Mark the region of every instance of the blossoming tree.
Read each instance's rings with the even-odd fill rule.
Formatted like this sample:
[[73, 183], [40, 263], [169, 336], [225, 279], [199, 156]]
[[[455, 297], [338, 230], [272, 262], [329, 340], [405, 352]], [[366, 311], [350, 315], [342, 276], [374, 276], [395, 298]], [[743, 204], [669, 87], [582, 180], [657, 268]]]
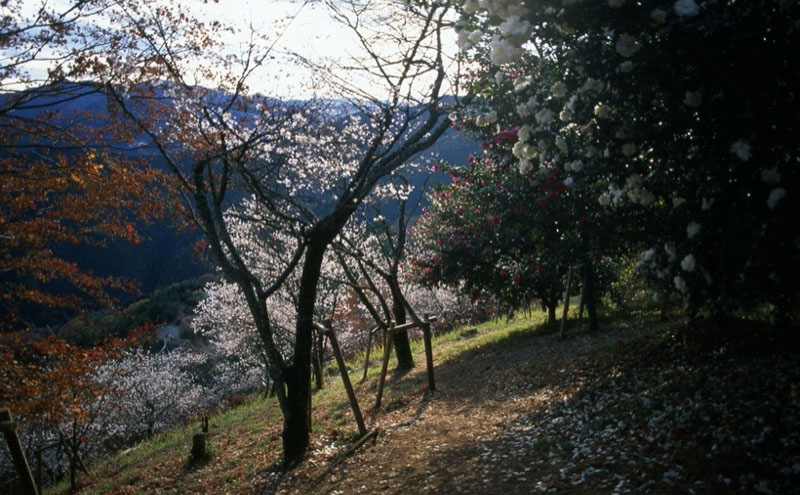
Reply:
[[761, 303], [770, 303], [776, 317], [786, 316], [796, 305], [798, 225], [793, 220], [798, 128], [793, 117], [797, 112], [797, 54], [799, 6], [793, 2], [722, 2], [689, 0], [636, 2], [627, 0], [589, 1], [569, 0], [526, 3], [468, 0], [460, 4], [462, 15], [457, 27], [461, 49], [481, 64], [480, 80], [487, 94], [506, 101], [473, 117], [478, 126], [493, 126], [496, 121], [519, 123], [519, 142], [513, 150], [521, 169], [540, 177], [554, 169], [595, 196], [592, 208], [616, 211], [625, 234], [611, 243], [623, 251], [645, 247], [642, 264], [684, 296], [692, 313], [703, 308], [716, 314]]
[[[352, 115], [333, 119], [329, 112], [311, 111], [308, 107], [257, 96], [243, 97], [248, 77], [270, 52], [253, 46], [245, 57], [231, 57], [220, 61], [221, 92], [188, 85], [183, 75], [192, 68], [190, 61], [176, 57], [168, 47], [173, 40], [156, 30], [142, 34], [154, 56], [170, 66], [171, 82], [152, 87], [107, 88], [119, 109], [150, 139], [177, 178], [186, 200], [186, 211], [204, 231], [210, 249], [227, 279], [235, 283], [243, 296], [263, 346], [284, 419], [283, 446], [285, 467], [292, 467], [301, 461], [309, 444], [308, 414], [314, 321], [321, 272], [327, 248], [380, 179], [435, 142], [447, 128], [441, 101], [445, 75], [441, 33], [449, 9], [437, 3], [417, 10], [391, 2], [385, 5], [409, 22], [395, 43], [390, 58], [376, 57], [371, 48], [374, 37], [361, 30], [370, 9], [336, 10], [337, 17], [355, 30], [367, 56], [360, 62], [375, 86], [384, 90], [381, 96], [367, 100], [361, 86], [341, 113]], [[225, 205], [233, 191], [241, 191], [254, 199], [258, 215], [247, 218], [263, 242], [271, 243], [283, 235], [293, 240], [284, 256], [287, 263], [264, 278], [252, 268], [235, 239]], [[270, 302], [292, 276], [299, 280], [295, 297], [294, 332], [290, 354], [281, 353]], [[152, 104], [170, 125], [158, 129], [144, 120], [130, 98], [144, 91], [143, 98], [160, 91], [168, 96], [169, 106], [157, 101]], [[408, 99], [412, 95], [421, 99], [418, 106]]]

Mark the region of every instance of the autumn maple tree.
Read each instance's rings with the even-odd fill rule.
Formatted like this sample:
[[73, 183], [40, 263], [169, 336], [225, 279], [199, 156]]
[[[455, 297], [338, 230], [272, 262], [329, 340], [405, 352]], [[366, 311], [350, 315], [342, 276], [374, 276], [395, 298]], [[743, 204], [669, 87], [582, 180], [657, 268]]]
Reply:
[[102, 247], [115, 238], [139, 243], [138, 226], [165, 211], [162, 193], [165, 178], [138, 155], [137, 136], [120, 116], [111, 112], [101, 91], [104, 83], [133, 84], [144, 78], [157, 77], [158, 61], [146, 58], [135, 41], [143, 12], [154, 7], [154, 2], [121, 2], [101, 0], [83, 0], [56, 4], [13, 1], [3, 3], [3, 15], [0, 19], [0, 51], [5, 56], [0, 63], [0, 284], [4, 329], [15, 329], [31, 324], [23, 321], [19, 308], [60, 308], [79, 309], [88, 301], [110, 303], [110, 290], [132, 290], [132, 282], [96, 274], [63, 256], [64, 246], [83, 245]]
[[147, 329], [143, 328], [124, 339], [108, 339], [92, 349], [79, 348], [56, 336], [39, 339], [32, 339], [19, 333], [3, 335], [0, 341], [0, 402], [7, 406], [28, 429], [37, 431], [39, 436], [57, 440], [56, 444], [65, 452], [68, 459], [71, 487], [76, 487], [76, 470], [81, 462], [81, 453], [96, 440], [91, 434], [91, 430], [102, 417], [113, 412], [111, 405], [114, 395], [118, 393], [110, 376], [101, 377], [98, 371], [105, 363], [121, 357], [126, 349], [137, 343]]

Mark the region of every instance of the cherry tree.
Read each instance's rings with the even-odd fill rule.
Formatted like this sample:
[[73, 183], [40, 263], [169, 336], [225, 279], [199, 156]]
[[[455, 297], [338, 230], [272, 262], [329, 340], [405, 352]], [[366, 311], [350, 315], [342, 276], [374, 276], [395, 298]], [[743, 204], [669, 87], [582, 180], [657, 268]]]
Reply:
[[[360, 105], [357, 98], [345, 109], [349, 116], [335, 118], [307, 107], [259, 96], [244, 96], [247, 78], [270, 53], [254, 46], [243, 56], [223, 60], [224, 75], [219, 88], [231, 90], [225, 93], [188, 85], [183, 75], [189, 67], [185, 61], [172, 59], [169, 43], [158, 31], [147, 31], [141, 36], [155, 57], [170, 66], [172, 82], [146, 88], [106, 87], [120, 112], [136, 123], [158, 151], [178, 181], [186, 201], [186, 212], [203, 230], [209, 246], [226, 279], [236, 284], [243, 296], [267, 356], [268, 367], [284, 419], [283, 446], [285, 467], [292, 467], [301, 461], [309, 444], [308, 410], [315, 310], [318, 299], [318, 287], [327, 248], [380, 179], [435, 142], [448, 127], [441, 101], [445, 76], [442, 34], [448, 9], [438, 3], [417, 11], [398, 3], [395, 13], [409, 20], [402, 43], [396, 43], [391, 59], [368, 57], [368, 62], [379, 71], [377, 82], [387, 96]], [[254, 271], [233, 237], [231, 217], [225, 217], [226, 201], [234, 190], [245, 192], [257, 206], [255, 215], [246, 218], [266, 244], [285, 235], [293, 242], [283, 256], [287, 263], [264, 278]], [[282, 354], [271, 301], [294, 275], [300, 281], [294, 297], [296, 305], [291, 353]], [[170, 124], [156, 129], [132, 102], [160, 92], [170, 100], [148, 101]], [[406, 95], [423, 96], [422, 106], [411, 106]], [[360, 38], [368, 48], [371, 36]]]
[[[416, 310], [410, 306], [404, 295], [400, 270], [406, 255], [407, 233], [415, 208], [409, 207], [408, 202], [413, 189], [406, 176], [420, 172], [420, 163], [412, 162], [407, 164], [378, 186], [355, 217], [341, 233], [334, 245], [337, 258], [349, 285], [377, 325], [386, 331], [393, 320], [395, 324], [404, 324], [409, 314], [416, 322], [420, 322]], [[399, 369], [411, 369], [414, 365], [407, 331], [393, 333], [392, 337]]]

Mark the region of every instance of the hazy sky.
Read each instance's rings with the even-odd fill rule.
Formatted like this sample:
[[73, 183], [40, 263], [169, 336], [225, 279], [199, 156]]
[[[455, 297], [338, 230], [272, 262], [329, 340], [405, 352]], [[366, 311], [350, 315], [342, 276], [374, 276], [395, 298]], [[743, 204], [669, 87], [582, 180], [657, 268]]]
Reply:
[[324, 7], [313, 3], [305, 4], [301, 1], [269, 0], [220, 0], [219, 3], [195, 4], [194, 9], [199, 17], [207, 19], [218, 19], [241, 29], [241, 38], [226, 40], [226, 44], [233, 50], [245, 47], [252, 28], [276, 42], [273, 49], [276, 58], [259, 70], [250, 81], [252, 89], [264, 93], [297, 96], [310, 90], [303, 88], [310, 83], [310, 72], [292, 64], [287, 64], [285, 57], [290, 53], [297, 53], [308, 58], [327, 57], [336, 58], [348, 53], [354, 53], [358, 49], [350, 32], [344, 26], [332, 21]]
[[[361, 52], [352, 32], [346, 27], [332, 20], [326, 7], [317, 0], [308, 3], [298, 0], [221, 0], [217, 2], [198, 0], [162, 0], [167, 4], [171, 1], [179, 1], [199, 18], [206, 21], [218, 20], [239, 29], [239, 34], [226, 36], [222, 41], [227, 49], [235, 53], [243, 53], [254, 30], [264, 36], [267, 45], [274, 44], [271, 53], [275, 56], [247, 80], [252, 91], [280, 97], [306, 97], [320, 89], [313, 83], [311, 71], [288, 61], [289, 53], [295, 53], [310, 59], [319, 60], [325, 57], [342, 61], [349, 56]], [[31, 0], [22, 2], [23, 12], [34, 17], [43, 4], [52, 9], [63, 11], [73, 4], [76, 0]], [[49, 63], [41, 61], [28, 65], [32, 74], [44, 76]], [[2, 81], [7, 89], [13, 89], [12, 81]], [[209, 84], [209, 81], [196, 81], [201, 84]], [[4, 13], [6, 7], [0, 7], [0, 13]]]

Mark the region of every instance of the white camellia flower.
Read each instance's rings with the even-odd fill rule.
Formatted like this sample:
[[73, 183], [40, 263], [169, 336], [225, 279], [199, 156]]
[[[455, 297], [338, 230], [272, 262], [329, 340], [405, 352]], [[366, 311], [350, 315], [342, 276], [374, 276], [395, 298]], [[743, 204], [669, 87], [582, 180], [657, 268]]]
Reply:
[[676, 250], [674, 246], [670, 244], [665, 244], [664, 247], [665, 253], [667, 254], [669, 261], [673, 261], [675, 259], [676, 255]]
[[566, 84], [559, 80], [550, 87], [550, 91], [551, 95], [555, 98], [563, 98], [567, 93], [567, 88]]
[[752, 154], [750, 145], [741, 140], [739, 140], [731, 145], [730, 152], [736, 155], [739, 159], [743, 161], [747, 161], [751, 158]]
[[619, 66], [619, 71], [623, 73], [629, 73], [632, 71], [633, 67], [633, 62], [629, 60], [622, 62]]
[[784, 197], [786, 193], [785, 189], [781, 188], [776, 188], [771, 191], [767, 201], [767, 204], [770, 209], [774, 209], [778, 201]]
[[604, 119], [611, 117], [611, 110], [609, 106], [601, 102], [596, 104], [594, 108], [594, 114], [598, 117]]
[[603, 90], [605, 86], [603, 82], [599, 80], [589, 77], [585, 82], [583, 86], [578, 90], [579, 95], [586, 92], [595, 92], [599, 93]]
[[531, 170], [532, 166], [531, 162], [527, 160], [521, 160], [518, 165], [518, 167], [520, 174], [525, 175]]
[[630, 142], [623, 145], [622, 150], [623, 155], [628, 156], [630, 156], [636, 153], [638, 149], [636, 144]]
[[701, 225], [697, 222], [693, 221], [688, 224], [687, 229], [687, 234], [688, 238], [692, 238], [696, 236], [699, 232], [701, 229]]
[[512, 149], [512, 153], [515, 157], [520, 158], [524, 155], [526, 147], [530, 146], [521, 140], [519, 140], [513, 145]]
[[673, 280], [673, 282], [675, 286], [680, 292], [684, 293], [686, 292], [688, 288], [684, 280], [679, 276], [675, 276]]
[[468, 51], [473, 46], [469, 42], [469, 37], [470, 33], [463, 29], [458, 31], [457, 42], [458, 47], [463, 51]]
[[692, 254], [688, 254], [682, 259], [681, 263], [681, 267], [684, 271], [691, 272], [695, 271], [696, 263], [695, 258]]
[[563, 122], [568, 122], [572, 119], [573, 115], [572, 114], [568, 109], [564, 108], [559, 114], [559, 119]]
[[635, 54], [640, 48], [640, 43], [632, 36], [628, 34], [621, 34], [618, 38], [615, 46], [618, 53], [625, 58], [629, 58]]
[[566, 141], [562, 136], [558, 136], [555, 138], [555, 142], [556, 146], [561, 152], [566, 153], [568, 152], [568, 146]]
[[518, 15], [511, 15], [502, 22], [499, 27], [500, 32], [505, 38], [518, 45], [523, 43], [529, 39], [533, 28], [529, 21], [523, 19]]
[[527, 118], [530, 114], [530, 109], [526, 103], [522, 103], [516, 106], [516, 111], [518, 115], [522, 118]]
[[651, 248], [646, 250], [641, 253], [640, 257], [643, 262], [648, 262], [653, 258], [655, 254], [655, 249]]
[[531, 83], [531, 79], [527, 77], [520, 76], [513, 81], [514, 85], [514, 92], [517, 93], [523, 92], [524, 90], [528, 88]]
[[478, 1], [476, 0], [466, 0], [463, 5], [462, 9], [465, 13], [470, 14], [477, 12], [480, 7]]
[[570, 26], [566, 23], [564, 23], [556, 25], [557, 30], [562, 34], [565, 35], [570, 35], [575, 33], [576, 29]]
[[521, 160], [529, 160], [534, 159], [537, 153], [536, 148], [524, 142], [518, 141], [512, 148], [512, 154], [516, 157]]
[[763, 169], [760, 174], [761, 179], [764, 183], [772, 185], [778, 184], [781, 180], [781, 175], [779, 171], [778, 172], [777, 167], [770, 169]]
[[695, 107], [699, 107], [702, 103], [703, 99], [702, 98], [702, 93], [698, 91], [686, 91], [683, 102], [686, 106], [694, 108]]
[[598, 201], [601, 206], [609, 206], [611, 203], [611, 197], [610, 193], [606, 192], [599, 196]]
[[715, 201], [713, 199], [703, 198], [701, 204], [701, 209], [704, 210], [709, 210]]
[[538, 124], [545, 125], [553, 121], [555, 113], [549, 109], [545, 108], [535, 114], [535, 118]]
[[505, 78], [505, 73], [501, 71], [497, 71], [494, 76], [494, 78], [497, 85], [502, 84]]
[[521, 126], [518, 130], [518, 138], [520, 142], [527, 142], [530, 138], [531, 134], [531, 130], [532, 131], [530, 126], [526, 124], [526, 125]]
[[661, 24], [665, 23], [667, 14], [665, 10], [657, 8], [650, 12], [650, 16], [654, 23]]
[[522, 57], [522, 49], [514, 45], [504, 38], [498, 35], [494, 35], [492, 38], [490, 58], [493, 65], [498, 66], [515, 62]]
[[473, 45], [479, 43], [481, 39], [483, 33], [479, 30], [476, 29], [470, 33], [468, 38], [469, 40]]
[[695, 16], [699, 14], [700, 9], [698, 5], [695, 0], [679, 0], [675, 2], [674, 7], [673, 7], [676, 14], [682, 17], [691, 17]]
[[564, 167], [566, 171], [571, 172], [580, 172], [583, 168], [583, 162], [580, 160], [576, 160], [571, 162], [566, 163]]

